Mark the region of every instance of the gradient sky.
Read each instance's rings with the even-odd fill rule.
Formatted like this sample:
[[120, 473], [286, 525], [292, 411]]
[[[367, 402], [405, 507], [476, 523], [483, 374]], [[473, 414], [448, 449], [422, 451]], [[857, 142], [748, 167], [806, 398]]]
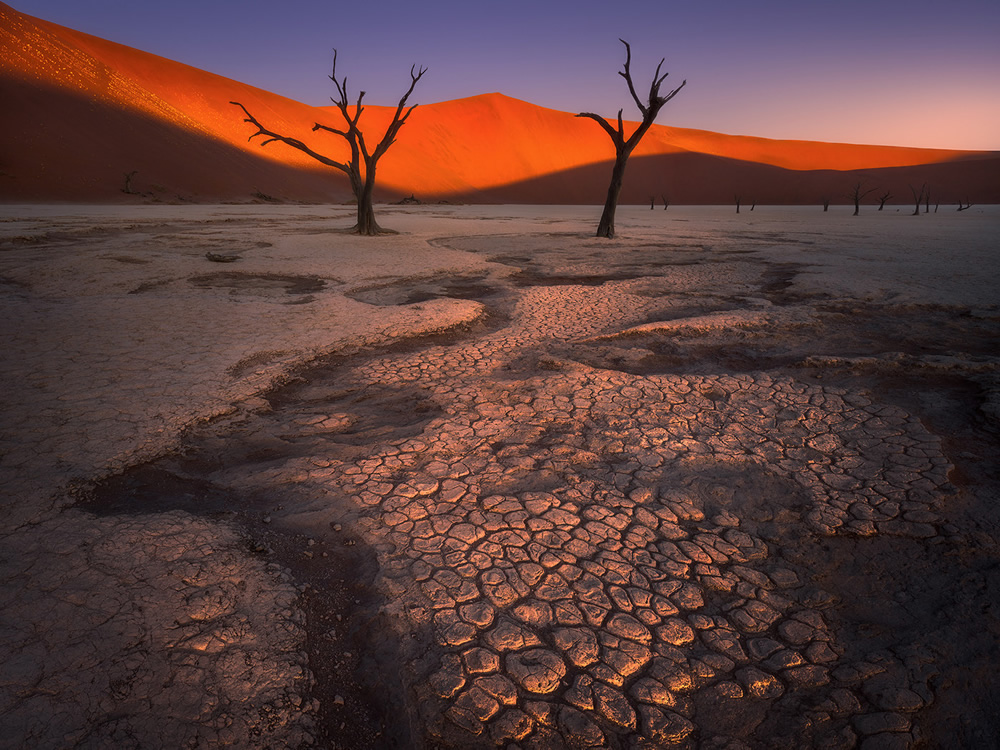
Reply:
[[351, 3], [338, 0], [168, 0], [5, 0], [24, 13], [160, 55], [314, 105], [328, 104], [332, 86], [328, 78], [332, 47], [339, 48], [339, 76], [347, 75], [354, 95], [363, 86], [369, 103], [393, 105], [409, 83], [408, 72], [413, 62], [429, 68], [412, 101], [429, 103], [496, 91], [554, 109], [638, 116], [622, 79], [616, 75], [624, 59], [620, 36], [633, 46], [632, 70], [638, 91], [646, 90], [659, 58], [666, 57], [667, 84], [689, 84], [660, 114], [660, 124], [766, 137], [932, 147], [1000, 150], [1000, 2], [996, 0], [878, 0], [710, 1], [626, 0], [616, 6], [606, 0], [505, 0], [362, 0]]

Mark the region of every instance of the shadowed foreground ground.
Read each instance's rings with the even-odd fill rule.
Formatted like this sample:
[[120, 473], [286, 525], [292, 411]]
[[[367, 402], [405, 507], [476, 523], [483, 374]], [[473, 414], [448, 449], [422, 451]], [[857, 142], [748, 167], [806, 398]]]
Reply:
[[[557, 208], [421, 208], [387, 211], [384, 223], [407, 233], [368, 241], [328, 230], [349, 223], [348, 211], [298, 207], [95, 209], [98, 216], [39, 207], [13, 210], [0, 228], [4, 350], [3, 487], [8, 517], [1, 553], [4, 746], [467, 747], [987, 747], [999, 737], [992, 697], [998, 687], [998, 335], [996, 214], [830, 217], [780, 209], [737, 218], [719, 209], [625, 210], [614, 243], [589, 237], [593, 210]], [[210, 263], [204, 252], [239, 254], [232, 265]]]

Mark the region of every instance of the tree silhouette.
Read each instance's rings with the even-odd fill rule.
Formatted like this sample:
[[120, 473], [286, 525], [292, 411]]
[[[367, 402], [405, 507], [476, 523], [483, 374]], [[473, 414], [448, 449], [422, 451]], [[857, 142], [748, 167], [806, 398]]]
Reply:
[[869, 194], [875, 191], [877, 188], [873, 187], [867, 190], [862, 190], [863, 186], [862, 182], [855, 183], [855, 185], [850, 195], [854, 203], [855, 209], [853, 215], [856, 216], [860, 214], [860, 201]]
[[686, 81], [665, 96], [660, 95], [660, 86], [669, 74], [659, 75], [665, 58], [661, 60], [655, 71], [646, 103], [636, 93], [630, 70], [631, 52], [629, 44], [620, 38], [627, 51], [623, 70], [618, 73], [625, 79], [632, 97], [643, 116], [640, 124], [628, 139], [625, 138], [622, 110], [618, 112], [617, 129], [604, 118], [596, 114], [588, 112], [579, 113], [576, 117], [586, 117], [595, 120], [609, 134], [616, 148], [616, 158], [605, 204], [596, 235], [600, 237], [613, 238], [615, 230], [614, 223], [615, 213], [622, 188], [627, 159], [653, 123], [662, 107], [686, 85]]
[[915, 203], [915, 209], [913, 215], [920, 215], [920, 205], [923, 199], [924, 193], [927, 188], [926, 183], [924, 183], [918, 192], [912, 185], [909, 186], [913, 195]]
[[331, 78], [336, 88], [337, 99], [330, 97], [344, 118], [345, 125], [343, 130], [315, 123], [312, 130], [326, 131], [344, 138], [350, 146], [351, 156], [349, 161], [343, 162], [327, 157], [313, 150], [301, 141], [269, 130], [263, 125], [239, 102], [229, 102], [241, 108], [248, 118], [244, 120], [259, 129], [248, 140], [261, 136], [268, 137], [261, 145], [265, 146], [274, 141], [279, 141], [305, 153], [317, 161], [340, 170], [348, 176], [357, 204], [357, 223], [352, 230], [362, 235], [376, 235], [385, 231], [376, 223], [373, 207], [373, 196], [377, 162], [395, 141], [397, 134], [417, 105], [405, 106], [419, 79], [428, 71], [423, 67], [411, 66], [411, 83], [399, 102], [391, 122], [373, 151], [369, 152], [364, 136], [357, 125], [363, 112], [362, 100], [367, 92], [361, 90], [351, 113], [348, 95], [347, 77], [339, 81], [336, 74], [337, 52], [334, 48]]
[[138, 175], [138, 170], [134, 170], [130, 172], [124, 173], [124, 188], [121, 190], [126, 194], [136, 194], [136, 191], [133, 190], [132, 183], [134, 178], [137, 173]]
[[878, 198], [879, 202], [879, 206], [878, 211], [882, 211], [886, 202], [894, 196], [888, 191], [887, 191]]

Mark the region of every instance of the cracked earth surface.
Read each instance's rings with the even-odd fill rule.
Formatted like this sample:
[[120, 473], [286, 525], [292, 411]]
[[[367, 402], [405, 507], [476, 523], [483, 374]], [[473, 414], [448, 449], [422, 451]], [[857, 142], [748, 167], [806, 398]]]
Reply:
[[[996, 347], [1000, 313], [996, 304], [894, 305], [795, 284], [811, 263], [766, 253], [777, 245], [815, 242], [811, 234], [741, 227], [657, 241], [645, 227], [610, 245], [562, 228], [516, 236], [437, 234], [431, 245], [481, 260], [476, 268], [353, 284], [342, 293], [371, 309], [437, 312], [442, 297], [474, 297], [437, 328], [463, 326], [447, 336], [324, 354], [263, 391], [255, 380], [234, 408], [176, 438], [171, 455], [120, 473], [79, 494], [87, 501], [46, 519], [60, 564], [35, 572], [14, 570], [39, 542], [37, 527], [20, 528], [7, 542], [23, 547], [6, 558], [22, 601], [60, 604], [73, 624], [49, 636], [9, 615], [6, 642], [26, 665], [4, 671], [48, 691], [34, 694], [8, 679], [15, 715], [62, 706], [79, 744], [143, 743], [150, 713], [171, 713], [175, 743], [352, 747], [920, 747], [954, 736], [974, 745], [998, 737], [987, 694], [997, 668]], [[235, 379], [289, 346], [265, 331], [269, 344], [227, 369]], [[95, 670], [94, 681], [46, 673], [46, 648], [65, 671]], [[132, 645], [94, 656], [103, 628]], [[321, 274], [299, 284], [296, 293], [322, 299]], [[285, 278], [258, 274], [255, 284], [288, 290]], [[25, 736], [48, 736], [24, 718]]]

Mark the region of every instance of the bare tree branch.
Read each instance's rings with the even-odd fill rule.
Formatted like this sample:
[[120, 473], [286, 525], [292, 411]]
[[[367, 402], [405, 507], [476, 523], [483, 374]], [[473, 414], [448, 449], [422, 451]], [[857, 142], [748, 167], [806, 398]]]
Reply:
[[331, 159], [314, 151], [299, 140], [281, 135], [267, 129], [251, 115], [244, 105], [238, 102], [233, 101], [229, 103], [240, 107], [247, 116], [244, 121], [257, 127], [258, 131], [249, 137], [247, 141], [252, 141], [254, 137], [263, 136], [269, 137], [260, 145], [264, 146], [275, 141], [282, 142], [305, 153], [324, 164], [338, 169], [346, 173], [350, 171], [348, 165]]
[[[392, 122], [375, 150], [375, 158], [379, 158], [395, 141], [396, 135], [417, 105], [413, 105], [404, 111], [408, 99], [418, 82], [428, 70], [422, 66], [418, 69], [414, 64], [410, 70], [411, 82], [409, 87], [399, 100]], [[415, 69], [419, 72], [414, 73]]]
[[644, 116], [646, 113], [646, 106], [636, 93], [630, 71], [631, 51], [629, 43], [622, 39], [619, 39], [626, 48], [626, 58], [623, 70], [617, 73], [626, 80], [630, 93], [637, 106]]
[[584, 117], [592, 119], [602, 126], [612, 139], [617, 144], [620, 139], [620, 134], [609, 124], [605, 118], [595, 113], [584, 112], [576, 115], [576, 117]]
[[397, 134], [417, 105], [405, 106], [417, 83], [428, 70], [424, 67], [411, 66], [410, 74], [411, 82], [399, 102], [390, 124], [373, 152], [369, 152], [365, 137], [358, 124], [364, 111], [363, 102], [366, 92], [361, 90], [351, 111], [347, 76], [338, 79], [336, 69], [338, 52], [334, 47], [330, 79], [335, 86], [337, 97], [330, 97], [345, 121], [345, 129], [315, 123], [311, 131], [323, 131], [342, 137], [350, 147], [351, 157], [349, 162], [340, 162], [318, 153], [299, 140], [267, 129], [240, 102], [230, 102], [240, 107], [246, 116], [245, 121], [255, 126], [258, 131], [250, 136], [250, 140], [259, 136], [267, 137], [262, 146], [278, 141], [305, 153], [319, 162], [343, 171], [349, 178], [352, 190], [358, 202], [358, 223], [355, 229], [362, 234], [377, 234], [381, 231], [374, 219], [373, 204], [373, 194], [377, 162], [395, 141]]
[[626, 57], [623, 69], [617, 73], [625, 79], [631, 96], [642, 114], [642, 121], [626, 141], [622, 109], [618, 111], [617, 130], [604, 118], [594, 113], [584, 112], [577, 114], [578, 117], [585, 117], [595, 120], [611, 137], [616, 149], [616, 159], [603, 214], [596, 235], [611, 238], [614, 234], [614, 216], [622, 186], [626, 163], [628, 158], [655, 120], [660, 110], [668, 102], [686, 85], [686, 80], [666, 96], [660, 96], [660, 86], [669, 74], [661, 72], [665, 59], [661, 59], [654, 73], [650, 87], [648, 102], [643, 102], [637, 94], [631, 74], [631, 47], [625, 40], [620, 39], [626, 50]]

